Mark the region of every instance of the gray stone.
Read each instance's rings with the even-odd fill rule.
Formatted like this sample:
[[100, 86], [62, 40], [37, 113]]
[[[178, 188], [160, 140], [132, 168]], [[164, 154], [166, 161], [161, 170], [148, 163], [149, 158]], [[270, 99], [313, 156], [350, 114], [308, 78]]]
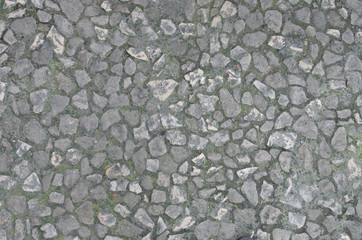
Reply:
[[51, 208], [43, 205], [39, 205], [39, 200], [37, 199], [32, 199], [28, 201], [28, 207], [30, 215], [34, 217], [41, 217], [50, 216], [52, 212]]
[[34, 34], [37, 28], [35, 19], [32, 17], [24, 17], [26, 18], [15, 19], [10, 26], [10, 28], [14, 31], [16, 35], [20, 35], [27, 36]]
[[93, 206], [92, 202], [88, 201], [86, 201], [75, 210], [75, 212], [78, 216], [79, 219], [81, 223], [89, 225], [93, 225], [94, 223]]
[[55, 14], [53, 18], [56, 26], [57, 28], [61, 33], [67, 37], [71, 37], [73, 34], [73, 29], [72, 25], [67, 19], [60, 15], [56, 14]]
[[266, 23], [268, 28], [277, 33], [279, 33], [281, 29], [282, 23], [282, 15], [279, 11], [275, 10], [269, 10], [265, 12], [265, 23]]
[[210, 59], [210, 62], [213, 68], [224, 68], [229, 64], [230, 60], [229, 58], [220, 53], [217, 54]]
[[346, 131], [344, 127], [341, 127], [337, 129], [331, 141], [331, 143], [332, 147], [338, 151], [344, 151], [347, 146], [347, 140]]
[[266, 84], [275, 89], [283, 88], [287, 87], [287, 83], [285, 79], [280, 73], [281, 72], [275, 72], [277, 73], [270, 74], [266, 76], [264, 80], [265, 84]]
[[77, 94], [72, 97], [72, 105], [77, 108], [81, 110], [85, 110], [88, 109], [87, 93], [85, 89], [81, 89]]
[[67, 115], [62, 115], [60, 118], [59, 130], [64, 134], [73, 135], [77, 132], [77, 129], [79, 120], [70, 116], [69, 114], [65, 114]]
[[249, 200], [252, 205], [256, 206], [258, 203], [258, 194], [256, 188], [256, 184], [255, 182], [251, 180], [246, 180], [248, 181], [245, 181], [241, 188], [242, 193], [246, 195], [247, 199]]
[[310, 19], [311, 13], [309, 8], [308, 7], [304, 7], [300, 9], [296, 11], [295, 10], [296, 17], [298, 20], [308, 24], [310, 23]]
[[60, 89], [64, 91], [64, 92], [68, 94], [72, 92], [76, 87], [75, 83], [70, 79], [62, 73], [60, 73], [55, 77]]
[[263, 183], [261, 187], [260, 196], [261, 198], [265, 200], [266, 199], [271, 196], [274, 190], [274, 189], [273, 185], [268, 183], [269, 182], [263, 181]]
[[255, 215], [255, 210], [250, 208], [246, 208], [242, 209], [236, 209], [234, 212], [234, 222], [241, 226], [249, 226], [253, 225], [256, 220]]
[[30, 61], [27, 59], [22, 59], [18, 61], [14, 64], [14, 65], [12, 70], [17, 76], [21, 78], [33, 72], [34, 68]]
[[58, 235], [56, 229], [53, 224], [49, 223], [47, 223], [40, 228], [44, 233], [43, 232], [43, 237], [47, 239], [56, 237]]
[[230, 140], [229, 133], [226, 131], [219, 131], [213, 134], [212, 134], [208, 137], [211, 142], [217, 147], [219, 147], [223, 145]]
[[260, 27], [263, 23], [263, 16], [260, 12], [259, 10], [258, 10], [254, 12], [249, 14], [248, 15], [246, 19], [246, 23], [250, 28], [254, 30]]
[[217, 236], [219, 228], [220, 228], [219, 223], [208, 220], [206, 220], [196, 225], [194, 230], [196, 238], [200, 240], [209, 239], [210, 237], [214, 237]]
[[138, 173], [142, 173], [145, 169], [145, 163], [147, 155], [145, 148], [141, 148], [141, 149], [137, 151], [137, 152], [132, 155], [132, 159], [134, 163], [135, 167], [135, 169]]
[[362, 71], [362, 62], [359, 58], [358, 56], [351, 54], [348, 58], [345, 64], [345, 70], [348, 71]]
[[133, 89], [132, 88], [131, 95], [132, 103], [136, 106], [141, 106], [145, 104], [148, 99], [148, 90], [144, 88], [138, 86]]
[[69, 20], [74, 21], [72, 22], [77, 22], [84, 9], [84, 7], [80, 1], [78, 0], [60, 0], [59, 3], [62, 10]]
[[119, 227], [117, 232], [122, 236], [128, 237], [131, 238], [137, 237], [143, 233], [143, 230], [132, 223], [125, 219], [124, 219], [119, 223]]
[[179, 204], [187, 201], [187, 194], [185, 190], [180, 186], [172, 186], [170, 189], [170, 195], [171, 203], [174, 204]]
[[257, 48], [261, 46], [266, 40], [267, 36], [265, 33], [259, 31], [257, 32], [245, 34], [242, 40], [245, 45], [251, 47]]
[[27, 192], [34, 192], [41, 191], [41, 184], [37, 174], [34, 172], [31, 174], [25, 179], [22, 189]]
[[[91, 199], [93, 199], [97, 201], [103, 200], [106, 199], [107, 195], [106, 191], [105, 190], [102, 186], [98, 186], [94, 188], [89, 191]], [[100, 180], [99, 182], [101, 182]]]
[[36, 144], [41, 144], [45, 143], [46, 137], [47, 139], [46, 133], [45, 131], [37, 120], [33, 119], [32, 119], [24, 126], [24, 130], [26, 134], [27, 139], [32, 142]]
[[279, 209], [274, 207], [270, 205], [266, 205], [262, 210], [259, 215], [260, 215], [261, 221], [264, 224], [270, 224], [268, 225], [276, 224], [278, 220], [278, 218], [281, 213], [281, 212]]
[[312, 238], [316, 238], [322, 234], [323, 233], [323, 229], [317, 224], [312, 222], [307, 222], [306, 226], [307, 226], [306, 228], [308, 233]]
[[234, 16], [237, 12], [237, 10], [235, 6], [232, 2], [228, 1], [225, 1], [223, 5], [220, 10], [220, 15], [224, 18], [228, 18]]
[[119, 114], [118, 109], [109, 109], [103, 114], [100, 120], [100, 125], [102, 130], [104, 131], [106, 130], [114, 124], [120, 121], [121, 119], [120, 115]]
[[272, 237], [273, 235], [273, 240], [275, 239], [276, 240], [289, 240], [292, 233], [291, 231], [278, 228], [274, 229], [273, 228]]
[[80, 173], [78, 169], [67, 169], [65, 172], [64, 181], [64, 185], [68, 188], [72, 188], [77, 182], [80, 176]]
[[53, 116], [55, 116], [60, 113], [64, 111], [68, 104], [70, 100], [67, 96], [64, 96], [56, 94], [51, 96], [50, 97], [50, 103], [52, 111], [51, 112]]
[[25, 196], [9, 196], [6, 200], [6, 208], [12, 212], [12, 213], [19, 214], [24, 214], [27, 209], [26, 203], [26, 199]]
[[49, 194], [49, 201], [56, 204], [62, 204], [64, 203], [64, 199], [65, 199], [64, 195], [56, 192], [53, 192]]
[[232, 188], [231, 187], [228, 191], [228, 195], [227, 196], [228, 200], [232, 203], [236, 203], [238, 204], [244, 202], [245, 199], [242, 196], [238, 191]]
[[208, 139], [204, 138], [194, 134], [191, 134], [189, 137], [188, 144], [189, 148], [196, 150], [200, 150], [205, 148], [208, 143]]
[[148, 143], [148, 145], [150, 153], [153, 157], [157, 157], [161, 156], [167, 152], [167, 148], [163, 137], [157, 137], [153, 139]]
[[150, 218], [145, 209], [141, 208], [139, 208], [136, 212], [134, 216], [135, 220], [142, 225], [150, 230], [152, 230], [155, 225], [155, 224], [151, 218]]
[[303, 227], [305, 223], [306, 219], [306, 216], [303, 215], [298, 213], [290, 212], [288, 214], [288, 218], [290, 223], [298, 228], [298, 229]]
[[234, 98], [229, 92], [229, 91], [225, 89], [221, 89], [219, 92], [219, 95], [220, 99], [224, 112], [226, 116], [227, 117], [231, 118], [235, 117], [240, 114], [241, 110], [241, 108]]
[[116, 217], [112, 214], [99, 213], [97, 217], [100, 223], [107, 227], [111, 228], [112, 227], [116, 224]]
[[43, 111], [46, 103], [48, 99], [48, 92], [46, 89], [42, 89], [42, 90], [35, 91], [31, 93], [30, 94], [30, 100], [33, 106], [33, 112], [35, 113], [39, 113]]
[[71, 193], [70, 191], [70, 195], [71, 197], [73, 202], [76, 203], [80, 202], [84, 199], [85, 199], [88, 194], [88, 188], [86, 184], [82, 182], [79, 182], [73, 187]]
[[239, 46], [236, 46], [234, 49], [230, 50], [230, 57], [234, 60], [238, 61], [240, 64], [242, 69], [245, 71], [247, 70], [250, 64], [251, 60], [251, 55], [244, 49]]
[[99, 120], [96, 114], [92, 113], [90, 116], [84, 116], [80, 118], [80, 127], [84, 129], [85, 131], [90, 132], [91, 132], [97, 129], [98, 128], [98, 124]]
[[133, 75], [136, 71], [136, 64], [131, 58], [127, 58], [124, 65], [124, 69], [125, 73], [127, 73], [129, 75]]
[[76, 80], [78, 84], [78, 86], [82, 88], [83, 87], [88, 83], [91, 82], [91, 78], [90, 78], [85, 70], [76, 70], [74, 75], [75, 75]]
[[326, 65], [330, 65], [335, 63], [341, 60], [342, 60], [342, 56], [338, 55], [335, 54], [327, 50], [328, 51], [325, 51], [323, 55], [323, 59]]
[[73, 231], [79, 228], [80, 226], [78, 222], [75, 217], [69, 214], [65, 214], [58, 219], [56, 223], [56, 226], [62, 234], [67, 235]]
[[297, 133], [301, 134], [306, 137], [312, 139], [316, 139], [318, 134], [318, 129], [313, 119], [305, 115], [303, 115], [293, 124], [293, 128]]

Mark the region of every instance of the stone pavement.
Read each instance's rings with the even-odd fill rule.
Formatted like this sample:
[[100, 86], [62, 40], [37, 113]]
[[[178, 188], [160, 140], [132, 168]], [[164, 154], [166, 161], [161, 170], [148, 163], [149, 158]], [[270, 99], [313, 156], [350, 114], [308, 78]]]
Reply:
[[242, 236], [250, 236], [260, 240], [362, 239], [362, 49], [362, 1], [356, 0], [2, 0], [0, 14], [0, 240], [44, 239], [169, 240], [194, 239], [233, 240]]

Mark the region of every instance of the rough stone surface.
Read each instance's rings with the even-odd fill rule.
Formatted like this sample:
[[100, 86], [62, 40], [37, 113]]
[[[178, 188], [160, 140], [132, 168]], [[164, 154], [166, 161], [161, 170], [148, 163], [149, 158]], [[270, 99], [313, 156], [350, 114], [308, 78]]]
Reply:
[[132, 239], [204, 239], [274, 239], [361, 239], [361, 188], [362, 116], [361, 5], [359, 1], [309, 0], [299, 1], [247, 0], [243, 1], [221, 0], [114, 1], [70, 0], [3, 0], [0, 7], [0, 177], [0, 239], [104, 239], [109, 240]]

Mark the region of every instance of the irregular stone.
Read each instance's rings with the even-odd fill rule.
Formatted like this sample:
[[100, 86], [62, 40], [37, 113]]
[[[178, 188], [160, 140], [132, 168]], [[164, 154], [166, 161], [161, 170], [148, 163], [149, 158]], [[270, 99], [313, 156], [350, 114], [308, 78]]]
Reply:
[[316, 139], [318, 134], [318, 129], [313, 119], [305, 115], [303, 115], [293, 124], [293, 128], [297, 133], [301, 134], [306, 137], [312, 139]]
[[220, 15], [224, 18], [228, 18], [234, 16], [237, 12], [237, 10], [235, 6], [232, 2], [228, 1], [225, 1], [223, 5], [220, 10]]
[[256, 183], [253, 181], [249, 179], [250, 180], [245, 181], [241, 188], [242, 193], [244, 193], [252, 205], [256, 206], [258, 202], [258, 194], [256, 188]]
[[24, 17], [26, 18], [15, 19], [10, 26], [11, 29], [18, 35], [28, 36], [34, 34], [37, 28], [35, 19], [32, 17]]
[[41, 184], [37, 174], [34, 172], [28, 176], [25, 180], [23, 184], [22, 189], [27, 192], [36, 192], [41, 191]]
[[148, 84], [151, 88], [151, 89], [153, 96], [161, 101], [165, 101], [173, 92], [177, 86], [178, 84], [177, 82], [171, 79], [166, 79], [168, 80], [156, 80], [148, 82]]
[[72, 105], [77, 108], [81, 110], [85, 110], [88, 109], [87, 93], [85, 89], [81, 89], [77, 94], [72, 97]]
[[80, 226], [78, 222], [75, 217], [69, 214], [65, 214], [58, 219], [56, 223], [56, 226], [62, 234], [67, 235], [73, 231], [79, 228]]
[[74, 21], [72, 22], [77, 22], [84, 9], [84, 7], [82, 3], [78, 0], [61, 0], [59, 1], [60, 7], [69, 20]]
[[47, 239], [56, 237], [58, 235], [56, 229], [53, 224], [49, 223], [47, 223], [40, 228], [44, 233], [43, 232], [43, 237]]
[[114, 124], [120, 121], [121, 119], [120, 115], [119, 114], [118, 109], [109, 109], [103, 114], [100, 120], [100, 125], [102, 130], [104, 131], [106, 130]]
[[183, 230], [190, 229], [196, 222], [195, 218], [192, 216], [187, 216], [177, 221], [173, 228], [174, 233], [175, 232], [178, 232]]
[[75, 212], [78, 216], [79, 219], [81, 223], [89, 225], [93, 225], [94, 223], [93, 206], [92, 202], [88, 201], [86, 201], [75, 210]]
[[25, 196], [9, 196], [6, 200], [6, 208], [12, 212], [16, 214], [23, 214], [27, 209], [26, 203], [26, 199]]
[[156, 137], [150, 141], [148, 145], [150, 152], [150, 154], [154, 157], [156, 157], [161, 156], [167, 152], [167, 149], [165, 144], [164, 139], [163, 137]]
[[54, 47], [54, 52], [57, 54], [62, 55], [64, 51], [65, 41], [64, 37], [60, 34], [58, 33], [57, 29], [53, 26], [52, 26], [48, 33], [46, 37], [49, 38], [52, 43]]
[[274, 207], [270, 205], [266, 205], [262, 210], [259, 215], [263, 224], [270, 224], [268, 225], [276, 224], [278, 220], [278, 218], [281, 213], [281, 211], [277, 208]]
[[194, 134], [191, 134], [188, 141], [188, 145], [191, 149], [198, 150], [204, 149], [208, 143], [208, 139], [204, 138]]
[[21, 78], [33, 72], [34, 68], [30, 61], [27, 59], [21, 59], [16, 62], [13, 67], [12, 70], [17, 76]]
[[109, 214], [99, 213], [97, 217], [101, 224], [110, 228], [114, 226], [116, 223], [116, 218], [113, 214]]
[[217, 54], [210, 59], [210, 62], [213, 68], [224, 68], [229, 64], [230, 60], [229, 58], [220, 53]]
[[257, 32], [245, 34], [242, 40], [245, 45], [251, 47], [257, 48], [261, 46], [265, 41], [267, 37], [268, 36], [264, 33], [259, 31]]
[[235, 117], [240, 114], [241, 110], [241, 108], [234, 98], [229, 92], [229, 91], [225, 89], [221, 89], [219, 92], [219, 95], [220, 99], [224, 112], [227, 117], [231, 118]]
[[155, 224], [151, 218], [149, 216], [145, 209], [141, 208], [139, 208], [136, 212], [134, 216], [135, 220], [145, 227], [151, 230], [152, 230], [155, 225]]
[[130, 222], [128, 220], [124, 219], [119, 223], [119, 227], [118, 232], [121, 236], [123, 236], [131, 238], [133, 237], [134, 238], [139, 236], [139, 235], [143, 233], [143, 230]]
[[276, 229], [273, 229], [272, 233], [273, 239], [278, 240], [289, 240], [292, 233], [291, 231], [278, 228], [274, 228]]
[[24, 126], [24, 130], [26, 134], [27, 139], [32, 142], [36, 144], [41, 144], [45, 143], [46, 137], [47, 139], [46, 133], [45, 131], [37, 120], [33, 119], [32, 119]]
[[266, 23], [268, 28], [277, 33], [279, 33], [281, 29], [282, 23], [282, 15], [279, 11], [275, 10], [269, 10], [265, 12], [265, 23]]

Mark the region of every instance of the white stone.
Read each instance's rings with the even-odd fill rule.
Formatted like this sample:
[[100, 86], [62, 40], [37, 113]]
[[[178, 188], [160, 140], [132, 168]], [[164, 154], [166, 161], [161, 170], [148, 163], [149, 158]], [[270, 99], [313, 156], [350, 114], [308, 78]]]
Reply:
[[54, 50], [56, 54], [62, 55], [64, 51], [64, 37], [58, 33], [58, 32], [54, 26], [52, 26], [48, 33], [46, 37], [50, 39], [50, 40], [54, 46], [55, 47]]
[[33, 173], [26, 178], [23, 185], [22, 189], [27, 192], [36, 192], [41, 190], [41, 184], [39, 179], [36, 173], [33, 172]]
[[132, 47], [126, 50], [128, 54], [129, 54], [133, 57], [137, 59], [145, 61], [149, 61], [148, 57], [147, 56], [144, 51], [138, 50]]
[[151, 89], [153, 96], [161, 101], [165, 101], [173, 92], [177, 86], [178, 84], [175, 80], [171, 79], [166, 79], [168, 80], [157, 80], [151, 81], [146, 85], [149, 85]]

